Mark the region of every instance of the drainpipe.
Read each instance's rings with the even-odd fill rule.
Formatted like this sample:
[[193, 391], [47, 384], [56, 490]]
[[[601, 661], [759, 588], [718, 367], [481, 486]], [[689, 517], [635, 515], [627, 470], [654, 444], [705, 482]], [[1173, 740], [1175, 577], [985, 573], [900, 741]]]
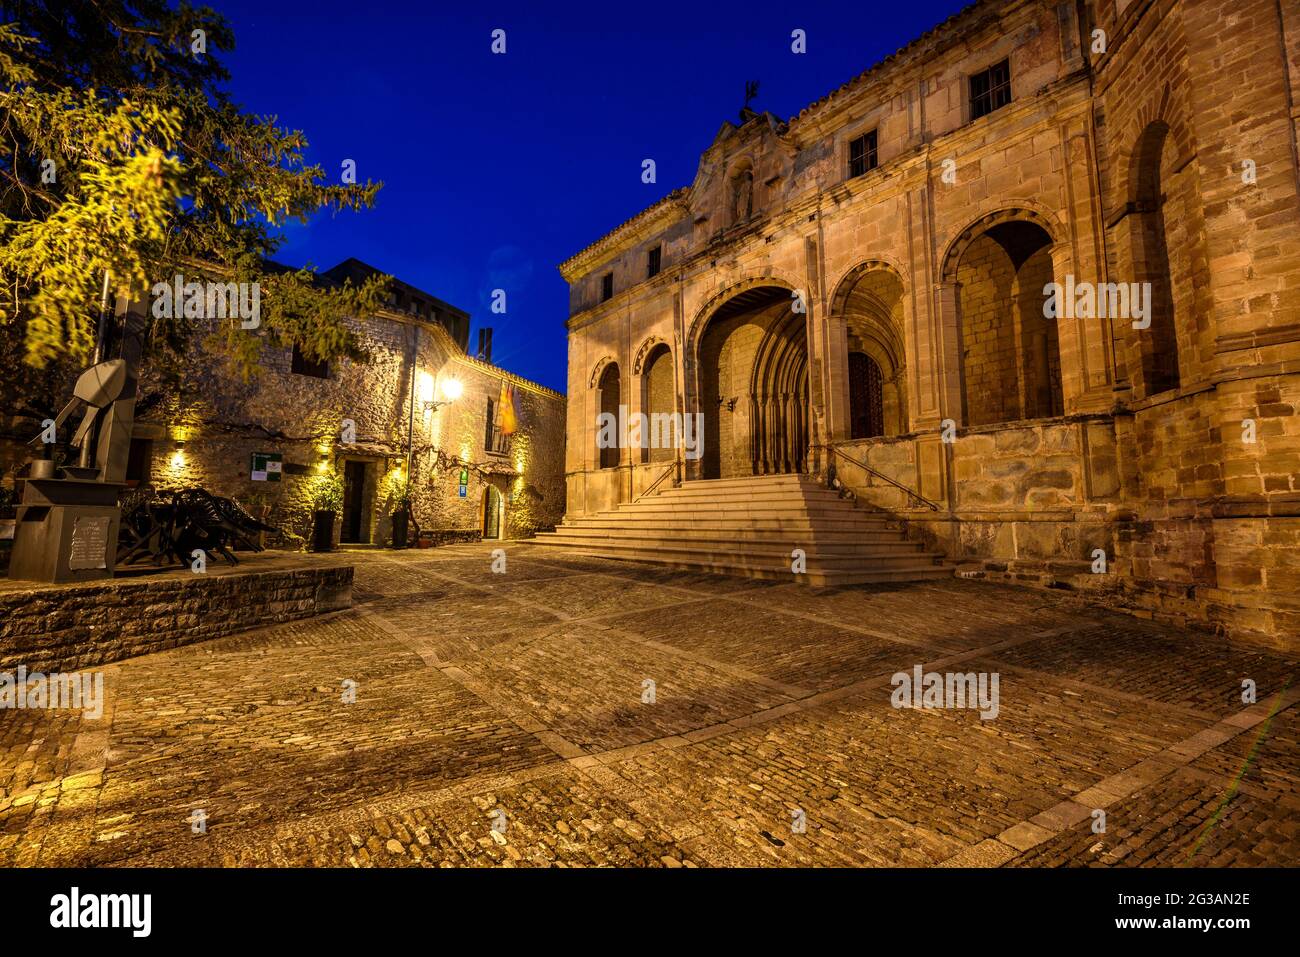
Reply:
[[414, 333], [410, 380], [410, 390], [408, 404], [408, 438], [406, 460], [406, 472], [405, 476], [406, 486], [403, 498], [402, 511], [406, 516], [409, 527], [410, 515], [410, 491], [413, 477], [412, 472], [413, 450], [413, 427], [416, 396], [416, 374], [418, 358], [419, 326], [413, 324], [412, 328]]

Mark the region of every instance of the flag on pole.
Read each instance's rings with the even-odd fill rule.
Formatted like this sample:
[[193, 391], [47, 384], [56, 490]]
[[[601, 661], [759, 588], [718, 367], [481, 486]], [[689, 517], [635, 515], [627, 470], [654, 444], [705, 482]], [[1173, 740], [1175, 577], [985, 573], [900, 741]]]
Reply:
[[499, 401], [500, 415], [500, 428], [503, 435], [512, 435], [518, 430], [518, 415], [515, 403], [515, 388], [503, 380]]

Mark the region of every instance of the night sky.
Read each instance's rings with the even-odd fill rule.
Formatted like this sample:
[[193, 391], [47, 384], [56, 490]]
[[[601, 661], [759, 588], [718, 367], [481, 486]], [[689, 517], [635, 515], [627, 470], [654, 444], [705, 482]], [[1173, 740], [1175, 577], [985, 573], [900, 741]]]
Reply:
[[[307, 158], [336, 178], [345, 159], [355, 159], [358, 178], [384, 181], [375, 210], [317, 217], [308, 225], [290, 224], [278, 261], [326, 269], [351, 255], [472, 313], [471, 348], [479, 325], [494, 325], [494, 361], [512, 371], [565, 392], [567, 289], [556, 265], [670, 191], [693, 181], [699, 158], [724, 120], [736, 120], [748, 78], [762, 84], [753, 106], [786, 119], [966, 5], [960, 0], [836, 3], [746, 2], [553, 4], [531, 3], [444, 4], [318, 0], [207, 0], [232, 21], [238, 48], [224, 59], [233, 74], [229, 88], [242, 107], [304, 131], [311, 145]], [[507, 314], [489, 312], [491, 290], [507, 290]], [[657, 161], [657, 184], [641, 183], [641, 163], [647, 157]], [[491, 31], [507, 30], [507, 54], [491, 54]], [[808, 53], [791, 53], [791, 31], [806, 30]]]

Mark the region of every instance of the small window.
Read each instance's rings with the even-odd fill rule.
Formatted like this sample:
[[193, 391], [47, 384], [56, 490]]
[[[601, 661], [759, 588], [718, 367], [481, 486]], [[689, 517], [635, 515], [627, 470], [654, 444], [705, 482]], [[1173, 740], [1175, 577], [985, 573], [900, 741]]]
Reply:
[[329, 378], [329, 367], [328, 360], [317, 361], [309, 359], [304, 355], [299, 346], [295, 343], [292, 352], [291, 372], [296, 374], [324, 379]]
[[601, 301], [603, 302], [612, 298], [613, 294], [613, 272], [605, 274], [602, 278], [601, 293]]
[[649, 250], [647, 258], [647, 278], [652, 278], [660, 272], [661, 268], [661, 259], [662, 247], [658, 245]]
[[498, 404], [492, 399], [487, 398], [487, 411], [484, 440], [484, 451], [495, 454], [509, 454], [511, 445], [511, 436], [504, 434], [500, 423], [496, 422], [495, 413]]
[[877, 131], [873, 130], [849, 142], [849, 174], [851, 178], [860, 176], [868, 171], [876, 168], [878, 164], [877, 149]]
[[971, 119], [978, 119], [1010, 103], [1011, 97], [1009, 66], [1008, 60], [1004, 60], [970, 77]]

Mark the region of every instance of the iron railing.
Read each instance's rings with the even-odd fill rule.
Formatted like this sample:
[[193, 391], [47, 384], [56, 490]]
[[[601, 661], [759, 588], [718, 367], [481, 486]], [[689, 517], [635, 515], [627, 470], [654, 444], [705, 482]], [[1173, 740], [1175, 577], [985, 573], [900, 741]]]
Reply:
[[502, 433], [500, 425], [493, 425], [490, 440], [486, 444], [486, 451], [490, 453], [508, 455], [511, 451], [513, 435]]
[[642, 498], [653, 494], [661, 483], [670, 475], [674, 475], [674, 487], [677, 483], [675, 478], [678, 466], [678, 462], [675, 460], [669, 464], [650, 486], [634, 498], [635, 502]]
[[842, 458], [848, 462], [904, 492], [910, 499], [918, 502], [933, 511], [941, 511], [942, 507], [937, 503], [930, 500], [914, 490], [849, 455], [841, 449], [833, 445], [825, 445], [824, 448], [829, 452]]

